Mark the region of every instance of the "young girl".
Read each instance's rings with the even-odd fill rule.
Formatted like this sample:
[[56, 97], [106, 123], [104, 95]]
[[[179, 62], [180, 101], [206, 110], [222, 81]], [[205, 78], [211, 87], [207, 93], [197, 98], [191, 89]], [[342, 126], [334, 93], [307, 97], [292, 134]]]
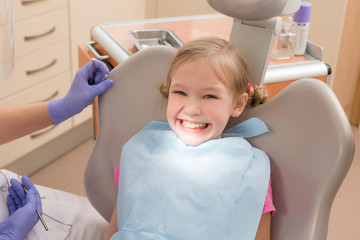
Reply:
[[167, 123], [159, 122], [152, 122], [132, 138], [124, 145], [121, 156], [118, 201], [105, 239], [119, 240], [130, 239], [270, 239], [270, 224], [271, 212], [275, 211], [272, 201], [271, 186], [269, 182], [269, 160], [264, 152], [251, 146], [243, 137], [251, 137], [267, 132], [266, 126], [258, 119], [251, 119], [239, 125], [224, 131], [230, 117], [238, 117], [243, 111], [246, 105], [256, 106], [266, 101], [266, 92], [258, 86], [253, 87], [249, 82], [246, 63], [241, 52], [226, 41], [218, 38], [203, 38], [186, 44], [180, 48], [169, 70], [167, 82], [162, 85], [160, 91], [168, 99], [167, 110]]

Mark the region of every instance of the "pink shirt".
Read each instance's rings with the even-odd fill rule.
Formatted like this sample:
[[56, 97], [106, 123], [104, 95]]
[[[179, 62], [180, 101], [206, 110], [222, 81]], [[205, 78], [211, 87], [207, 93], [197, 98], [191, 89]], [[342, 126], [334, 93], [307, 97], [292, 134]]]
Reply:
[[[268, 188], [265, 201], [263, 210], [262, 214], [269, 212], [273, 215], [275, 211], [275, 208], [273, 203], [272, 192], [271, 183], [271, 179], [270, 179]], [[118, 165], [114, 171], [114, 177], [117, 188], [118, 188], [119, 180], [119, 167]]]

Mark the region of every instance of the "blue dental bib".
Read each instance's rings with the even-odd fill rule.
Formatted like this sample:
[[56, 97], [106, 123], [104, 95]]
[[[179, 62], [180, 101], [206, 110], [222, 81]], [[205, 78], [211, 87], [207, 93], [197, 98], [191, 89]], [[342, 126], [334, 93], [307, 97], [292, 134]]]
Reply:
[[243, 137], [252, 137], [266, 132], [267, 128], [261, 120], [252, 118], [224, 132], [221, 139], [211, 140], [194, 147], [186, 145], [179, 139], [171, 129], [167, 122], [151, 122], [127, 142], [121, 150], [117, 217], [118, 232], [113, 235], [111, 240], [140, 240], [144, 239], [169, 240], [209, 240], [254, 239], [261, 216], [268, 187], [270, 174], [270, 166], [269, 159], [265, 152], [251, 146]]

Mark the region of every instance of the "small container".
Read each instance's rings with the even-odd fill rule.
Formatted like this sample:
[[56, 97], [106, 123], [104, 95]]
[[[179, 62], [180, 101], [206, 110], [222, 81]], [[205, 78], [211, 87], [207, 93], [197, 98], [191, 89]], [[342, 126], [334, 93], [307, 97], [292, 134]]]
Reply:
[[294, 32], [295, 36], [293, 44], [293, 50], [295, 55], [303, 55], [305, 54], [308, 37], [308, 34], [310, 22], [310, 16], [312, 4], [310, 2], [302, 1], [301, 0], [301, 5], [299, 10], [294, 14], [294, 18], [293, 19], [294, 23], [292, 28], [292, 32]]
[[292, 44], [290, 40], [293, 36], [294, 34], [290, 31], [291, 29], [291, 24], [293, 23], [292, 18], [292, 16], [283, 16], [282, 19], [282, 28], [280, 33], [276, 35], [275, 34], [274, 41], [271, 56], [277, 60], [290, 59], [293, 57], [293, 49]]

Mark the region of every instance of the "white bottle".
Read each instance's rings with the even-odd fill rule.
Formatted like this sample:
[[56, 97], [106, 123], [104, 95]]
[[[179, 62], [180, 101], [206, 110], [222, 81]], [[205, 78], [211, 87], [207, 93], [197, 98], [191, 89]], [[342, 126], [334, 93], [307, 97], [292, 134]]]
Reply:
[[292, 30], [295, 35], [295, 38], [293, 44], [293, 51], [294, 55], [304, 55], [308, 38], [309, 24], [310, 19], [311, 7], [312, 6], [310, 2], [302, 1], [301, 0], [301, 4], [300, 8], [294, 15], [293, 21], [294, 21]]

